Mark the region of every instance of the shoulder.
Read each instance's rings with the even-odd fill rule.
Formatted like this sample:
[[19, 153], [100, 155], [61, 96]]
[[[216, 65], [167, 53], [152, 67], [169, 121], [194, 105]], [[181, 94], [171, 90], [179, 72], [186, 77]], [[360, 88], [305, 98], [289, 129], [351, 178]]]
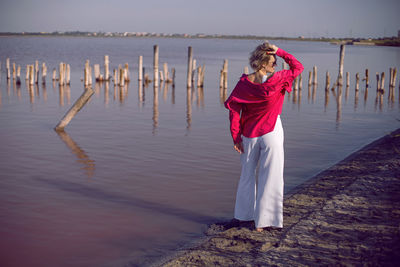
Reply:
[[247, 78], [250, 82], [254, 82], [255, 80], [255, 74], [253, 73], [248, 75], [247, 74]]

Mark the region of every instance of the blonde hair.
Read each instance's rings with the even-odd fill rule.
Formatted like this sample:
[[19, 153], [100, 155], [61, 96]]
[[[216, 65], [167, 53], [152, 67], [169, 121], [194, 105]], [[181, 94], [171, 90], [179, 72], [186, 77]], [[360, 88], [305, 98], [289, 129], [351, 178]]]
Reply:
[[249, 63], [251, 67], [254, 71], [257, 71], [261, 69], [263, 64], [270, 62], [271, 59], [273, 58], [277, 59], [275, 55], [268, 55], [267, 52], [270, 51], [274, 51], [274, 50], [268, 42], [269, 41], [266, 41], [260, 45], [257, 46], [254, 51], [250, 53]]

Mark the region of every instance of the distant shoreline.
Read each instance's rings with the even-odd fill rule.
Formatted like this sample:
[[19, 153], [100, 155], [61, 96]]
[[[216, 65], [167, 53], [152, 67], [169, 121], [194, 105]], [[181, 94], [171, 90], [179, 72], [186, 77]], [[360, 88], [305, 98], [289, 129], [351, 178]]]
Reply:
[[215, 35], [197, 34], [192, 35], [186, 34], [170, 34], [148, 33], [132, 33], [126, 32], [122, 33], [84, 32], [74, 31], [76, 32], [55, 32], [51, 33], [43, 32], [24, 32], [20, 33], [6, 32], [0, 32], [0, 37], [26, 36], [29, 37], [35, 36], [44, 37], [81, 37], [104, 38], [173, 38], [196, 39], [232, 39], [255, 40], [276, 40], [299, 41], [324, 42], [328, 42], [332, 44], [360, 45], [373, 46], [395, 46], [400, 47], [400, 37], [387, 37], [374, 39], [352, 38], [328, 38], [322, 37], [318, 38], [294, 37], [277, 37], [267, 36], [245, 35], [229, 35], [213, 34]]

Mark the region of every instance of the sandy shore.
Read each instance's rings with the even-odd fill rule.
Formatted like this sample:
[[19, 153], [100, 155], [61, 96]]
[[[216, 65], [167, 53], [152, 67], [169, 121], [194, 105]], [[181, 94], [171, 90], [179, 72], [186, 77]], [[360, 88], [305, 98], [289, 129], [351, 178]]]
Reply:
[[207, 237], [202, 243], [191, 249], [179, 251], [175, 257], [162, 264], [162, 266], [263, 266], [267, 265], [288, 266], [394, 266], [400, 264], [400, 129], [399, 129], [356, 152], [341, 162], [321, 173], [286, 196], [284, 202], [284, 227], [282, 231], [274, 230], [259, 233], [254, 230], [254, 223], [240, 223], [236, 221], [212, 224], [206, 233]]

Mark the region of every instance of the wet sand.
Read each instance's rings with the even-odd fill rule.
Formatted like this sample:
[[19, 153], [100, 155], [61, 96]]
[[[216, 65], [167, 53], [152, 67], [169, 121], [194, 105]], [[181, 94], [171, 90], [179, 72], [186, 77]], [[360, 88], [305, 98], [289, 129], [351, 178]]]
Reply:
[[270, 230], [259, 233], [254, 230], [254, 223], [233, 221], [212, 224], [207, 231], [205, 240], [194, 247], [180, 251], [161, 266], [267, 266], [271, 265], [282, 266], [362, 266], [395, 266], [400, 263], [400, 128], [358, 151], [339, 163], [319, 174], [284, 197], [284, 228], [280, 230]]

